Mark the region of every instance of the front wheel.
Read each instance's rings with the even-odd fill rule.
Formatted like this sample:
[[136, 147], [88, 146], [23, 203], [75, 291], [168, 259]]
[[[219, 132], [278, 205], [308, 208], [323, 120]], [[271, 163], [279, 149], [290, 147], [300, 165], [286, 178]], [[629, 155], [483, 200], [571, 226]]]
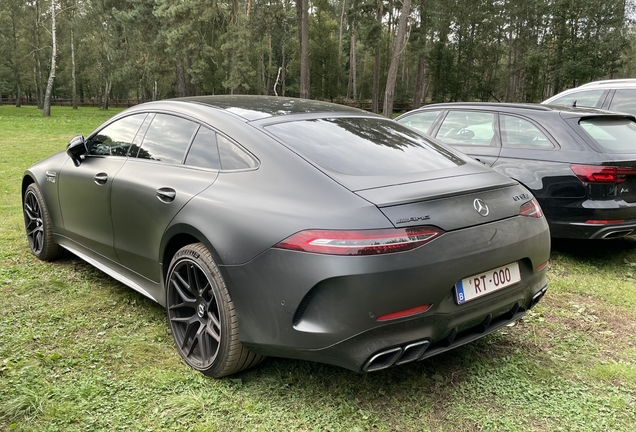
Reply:
[[36, 184], [32, 183], [26, 189], [23, 198], [23, 211], [26, 233], [31, 251], [39, 260], [50, 260], [56, 258], [60, 253], [60, 246], [54, 243], [50, 217], [45, 202], [39, 189]]
[[218, 378], [239, 372], [257, 364], [265, 357], [254, 354], [242, 346], [239, 340], [237, 315], [224, 281], [209, 251], [200, 243], [184, 246], [175, 255], [170, 264], [166, 280], [167, 286], [166, 308], [171, 331], [179, 354], [188, 365], [208, 376]]

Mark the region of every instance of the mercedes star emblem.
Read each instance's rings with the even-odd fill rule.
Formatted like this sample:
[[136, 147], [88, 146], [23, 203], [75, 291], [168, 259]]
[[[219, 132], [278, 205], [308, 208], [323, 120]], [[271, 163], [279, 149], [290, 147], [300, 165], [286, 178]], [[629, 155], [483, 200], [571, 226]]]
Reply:
[[489, 209], [485, 202], [483, 200], [479, 199], [475, 199], [473, 203], [474, 209], [481, 215], [485, 217], [489, 215]]

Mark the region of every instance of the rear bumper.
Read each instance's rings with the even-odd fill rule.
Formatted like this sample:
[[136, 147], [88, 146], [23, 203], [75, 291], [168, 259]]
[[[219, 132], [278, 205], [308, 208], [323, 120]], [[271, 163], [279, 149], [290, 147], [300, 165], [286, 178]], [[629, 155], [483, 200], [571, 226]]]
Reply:
[[306, 350], [284, 349], [280, 347], [268, 347], [257, 345], [248, 345], [251, 350], [266, 355], [302, 359], [336, 365], [358, 372], [371, 372], [427, 358], [461, 346], [483, 337], [519, 319], [542, 298], [547, 290], [547, 286], [537, 289], [546, 280], [544, 278], [524, 291], [522, 295], [510, 297], [506, 296], [486, 305], [477, 306], [458, 314], [433, 314], [372, 329], [329, 347], [317, 350]]
[[[636, 227], [636, 203], [628, 203], [622, 200], [609, 199], [605, 200], [589, 200], [577, 201], [563, 200], [555, 202], [551, 202], [551, 206], [542, 206], [549, 222], [551, 235], [555, 238], [603, 239], [619, 238], [634, 234]], [[601, 221], [616, 221], [613, 223], [601, 223]], [[590, 223], [590, 221], [597, 221], [597, 223]]]
[[636, 234], [636, 220], [632, 220], [616, 224], [607, 224], [603, 225], [595, 224], [591, 224], [583, 222], [550, 222], [550, 229], [552, 237], [557, 238], [599, 239], [603, 239], [607, 240], [625, 237]]
[[[312, 360], [337, 365], [357, 371], [374, 369], [377, 365], [399, 363], [399, 359], [376, 359], [365, 368], [373, 357], [392, 349], [410, 361], [430, 356], [478, 338], [520, 317], [533, 303], [533, 298], [546, 287], [546, 270], [535, 270], [549, 259], [549, 233], [545, 219], [516, 217], [475, 227], [448, 232], [430, 243], [412, 251], [378, 256], [341, 257], [271, 249], [246, 265], [222, 267], [238, 316], [241, 342], [257, 354]], [[454, 285], [459, 280], [515, 261], [519, 263], [522, 279], [519, 283], [461, 305], [456, 302]], [[425, 305], [432, 305], [426, 312], [406, 318], [380, 322], [376, 320], [377, 316]], [[465, 332], [473, 327], [481, 328], [480, 332]]]

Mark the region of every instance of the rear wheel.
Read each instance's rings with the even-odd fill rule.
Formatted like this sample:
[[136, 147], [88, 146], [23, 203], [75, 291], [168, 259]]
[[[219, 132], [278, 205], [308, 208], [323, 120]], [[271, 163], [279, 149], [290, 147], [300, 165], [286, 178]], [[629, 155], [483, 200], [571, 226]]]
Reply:
[[166, 303], [168, 319], [174, 340], [180, 355], [188, 365], [208, 376], [217, 378], [236, 373], [258, 364], [264, 357], [252, 353], [241, 345], [239, 340], [237, 316], [224, 281], [210, 253], [201, 243], [184, 246], [173, 257], [167, 275], [167, 299]]
[[37, 185], [33, 183], [27, 187], [24, 194], [23, 201], [23, 211], [26, 233], [28, 239], [31, 252], [39, 259], [44, 260], [50, 260], [56, 258], [60, 253], [60, 246], [54, 243], [50, 217], [45, 202]]

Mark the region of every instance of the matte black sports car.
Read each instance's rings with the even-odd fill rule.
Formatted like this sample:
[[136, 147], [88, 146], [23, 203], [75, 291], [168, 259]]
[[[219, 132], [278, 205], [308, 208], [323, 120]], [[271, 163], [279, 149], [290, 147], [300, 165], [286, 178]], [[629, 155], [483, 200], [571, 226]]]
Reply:
[[26, 232], [32, 252], [40, 259], [54, 259], [62, 247], [164, 306], [178, 351], [188, 365], [214, 378], [235, 373], [257, 364], [266, 355], [321, 361], [359, 371], [373, 371], [429, 357], [483, 336], [521, 317], [547, 290], [545, 270], [549, 257], [549, 231], [535, 198], [520, 184], [394, 121], [351, 108], [313, 101], [270, 97], [224, 96], [188, 98], [142, 104], [120, 113], [87, 137], [74, 137], [64, 153], [55, 154], [26, 170], [22, 187]]
[[613, 239], [632, 235], [636, 229], [636, 119], [630, 115], [599, 110], [527, 104], [473, 103], [432, 104], [400, 116], [396, 120], [420, 130], [460, 150], [526, 186], [535, 196], [545, 213], [553, 237], [591, 239]]

